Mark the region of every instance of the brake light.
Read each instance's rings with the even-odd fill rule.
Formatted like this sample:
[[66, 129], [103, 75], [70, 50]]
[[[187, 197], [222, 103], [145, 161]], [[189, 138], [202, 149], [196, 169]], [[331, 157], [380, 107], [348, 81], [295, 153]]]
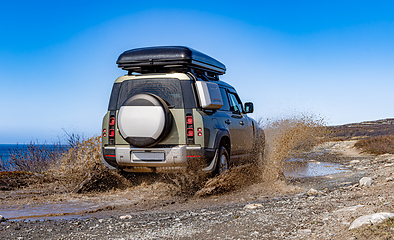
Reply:
[[115, 125], [115, 118], [113, 117], [112, 116], [109, 120], [109, 125], [111, 126]]
[[109, 137], [114, 137], [115, 135], [115, 133], [114, 129], [110, 129], [109, 132]]
[[186, 124], [190, 125], [193, 124], [193, 117], [191, 116], [186, 116]]
[[193, 137], [194, 136], [194, 132], [193, 128], [187, 128], [187, 132], [186, 130], [187, 134], [188, 137]]
[[106, 137], [106, 134], [107, 130], [105, 129], [103, 129], [103, 137]]

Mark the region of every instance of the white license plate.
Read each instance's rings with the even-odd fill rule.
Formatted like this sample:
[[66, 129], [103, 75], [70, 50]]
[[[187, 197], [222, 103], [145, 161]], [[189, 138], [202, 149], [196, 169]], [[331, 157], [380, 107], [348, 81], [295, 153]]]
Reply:
[[165, 159], [165, 153], [163, 152], [138, 152], [134, 151], [132, 152], [131, 153], [131, 160], [134, 161], [164, 161]]

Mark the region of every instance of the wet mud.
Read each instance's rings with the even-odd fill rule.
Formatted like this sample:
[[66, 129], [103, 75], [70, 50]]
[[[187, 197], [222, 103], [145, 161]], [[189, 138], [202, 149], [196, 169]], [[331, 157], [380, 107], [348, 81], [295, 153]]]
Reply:
[[[181, 185], [186, 183], [182, 178], [168, 175], [140, 176], [139, 181], [132, 180], [138, 176], [129, 177], [130, 185], [124, 188], [115, 189], [103, 192], [67, 193], [47, 193], [43, 191], [29, 192], [29, 189], [22, 189], [17, 192], [0, 192], [1, 205], [0, 210], [1, 214], [8, 219], [25, 220], [84, 218], [93, 216], [100, 217], [107, 217], [127, 214], [132, 215], [137, 215], [141, 213], [176, 211], [216, 207], [253, 201], [263, 201], [280, 197], [294, 195], [311, 188], [320, 189], [333, 189], [337, 187], [354, 184], [363, 175], [363, 171], [353, 169], [347, 165], [353, 158], [336, 156], [332, 162], [319, 161], [315, 153], [314, 158], [292, 159], [283, 164], [284, 179], [278, 178], [269, 182], [261, 181], [258, 175], [250, 173], [254, 166], [247, 165], [234, 168], [224, 175], [208, 179], [199, 190], [192, 190], [188, 192], [182, 189]], [[320, 153], [321, 159], [328, 160], [328, 157]]]

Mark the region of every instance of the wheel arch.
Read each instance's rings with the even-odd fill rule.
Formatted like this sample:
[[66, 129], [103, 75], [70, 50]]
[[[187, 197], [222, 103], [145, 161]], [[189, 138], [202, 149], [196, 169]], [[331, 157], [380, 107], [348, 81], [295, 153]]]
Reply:
[[229, 155], [230, 155], [231, 149], [231, 144], [230, 135], [228, 131], [229, 130], [220, 130], [216, 135], [215, 141], [214, 145], [215, 149], [219, 149], [221, 147], [219, 146], [224, 146], [226, 149]]

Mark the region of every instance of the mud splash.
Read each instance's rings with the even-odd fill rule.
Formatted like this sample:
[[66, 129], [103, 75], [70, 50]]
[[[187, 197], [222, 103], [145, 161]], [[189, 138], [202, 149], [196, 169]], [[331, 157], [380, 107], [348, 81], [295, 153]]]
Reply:
[[[245, 165], [231, 169], [225, 174], [208, 180], [205, 184], [203, 188], [196, 193], [197, 196], [203, 196], [217, 194], [237, 190], [246, 186], [255, 184], [264, 185], [270, 185], [277, 184], [283, 187], [283, 191], [286, 191], [286, 184], [278, 184], [279, 181], [284, 183], [286, 176], [283, 174], [291, 169], [286, 169], [291, 165], [285, 164], [285, 160], [289, 158], [297, 152], [304, 151], [311, 148], [322, 140], [326, 134], [323, 119], [310, 115], [302, 114], [286, 118], [272, 120], [268, 119], [260, 122], [264, 129], [266, 135], [265, 140], [265, 146], [264, 157], [257, 160], [255, 165]], [[301, 169], [293, 169], [293, 172]]]
[[120, 175], [119, 173], [109, 171], [100, 166], [100, 147], [100, 141], [99, 137], [89, 139], [76, 147], [71, 149], [62, 159], [54, 172], [59, 175], [56, 178], [63, 182], [67, 182], [71, 191], [75, 193], [82, 193], [98, 191], [107, 191], [113, 189], [124, 189], [128, 187], [139, 186], [148, 186], [157, 183], [165, 184], [169, 190], [169, 195], [178, 196], [204, 196], [220, 194], [235, 191], [244, 187], [259, 183], [271, 184], [276, 181], [282, 181], [286, 178], [282, 172], [286, 171], [284, 161], [290, 157], [296, 152], [304, 150], [314, 145], [322, 138], [324, 122], [321, 118], [316, 117], [312, 115], [301, 114], [289, 117], [277, 119], [269, 119], [259, 122], [266, 134], [265, 141], [265, 150], [263, 158], [252, 161], [258, 163], [235, 167], [231, 169], [225, 174], [211, 178], [207, 178], [205, 174], [194, 171], [190, 171], [182, 173], [153, 175], [125, 174]]
[[[10, 209], [7, 217], [22, 218], [62, 217], [80, 215], [119, 208], [148, 210], [162, 207], [175, 202], [191, 200], [196, 204], [204, 204], [218, 198], [220, 202], [240, 201], [255, 196], [272, 197], [301, 191], [301, 188], [286, 182], [284, 173], [289, 169], [284, 161], [296, 153], [301, 152], [319, 142], [324, 134], [322, 119], [301, 115], [283, 119], [267, 120], [261, 122], [266, 134], [266, 146], [264, 155], [257, 164], [251, 164], [234, 167], [222, 175], [210, 178], [203, 174], [193, 171], [175, 174], [122, 174], [102, 168], [99, 163], [99, 138], [93, 138], [70, 150], [57, 164], [49, 174], [53, 175], [48, 186], [62, 185], [63, 193], [48, 192], [53, 198], [49, 203], [44, 195], [32, 203], [31, 196], [11, 204], [3, 205], [2, 209]], [[22, 206], [15, 209], [11, 206]], [[56, 198], [63, 198], [62, 202]], [[186, 204], [189, 208], [191, 204]]]

